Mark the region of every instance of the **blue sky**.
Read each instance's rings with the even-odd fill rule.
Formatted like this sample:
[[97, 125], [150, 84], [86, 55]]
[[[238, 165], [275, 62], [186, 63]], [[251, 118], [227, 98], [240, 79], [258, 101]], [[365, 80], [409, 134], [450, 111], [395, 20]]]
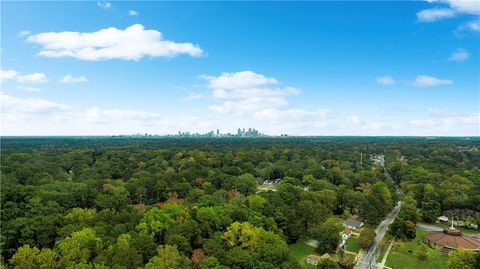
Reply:
[[1, 1], [1, 75], [2, 135], [103, 135], [140, 133], [165, 134], [181, 131], [204, 132], [218, 128], [223, 132], [234, 132], [239, 127], [253, 127], [270, 134], [317, 135], [480, 135], [480, 60], [480, 1], [445, 1], [422, 2], [188, 2], [23, 2]]

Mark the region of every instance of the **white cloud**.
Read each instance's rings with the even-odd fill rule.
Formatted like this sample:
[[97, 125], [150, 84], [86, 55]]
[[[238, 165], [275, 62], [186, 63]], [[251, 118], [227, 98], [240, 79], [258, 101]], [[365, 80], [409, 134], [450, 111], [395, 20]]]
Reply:
[[97, 4], [97, 6], [103, 9], [110, 9], [114, 6], [109, 2], [103, 1], [98, 1]]
[[197, 93], [190, 93], [189, 95], [184, 98], [184, 100], [189, 101], [194, 100], [198, 100], [204, 98], [203, 94]]
[[441, 79], [434, 77], [425, 75], [421, 75], [416, 77], [413, 83], [414, 86], [419, 87], [428, 87], [437, 86], [448, 85], [453, 84], [453, 81], [446, 79]]
[[19, 37], [23, 37], [27, 36], [31, 34], [31, 32], [27, 30], [23, 30], [19, 32], [17, 36]]
[[480, 16], [480, 0], [427, 0], [427, 2], [438, 6], [430, 9], [428, 9], [417, 12], [417, 17], [420, 21], [427, 22], [432, 22], [437, 21], [442, 19], [451, 18], [460, 15], [470, 15], [477, 16], [475, 20], [463, 24], [459, 26], [456, 32], [461, 31], [469, 30], [474, 31], [480, 31], [480, 19], [478, 16]]
[[129, 60], [139, 60], [145, 56], [156, 57], [173, 57], [180, 54], [186, 54], [197, 57], [202, 55], [203, 51], [199, 46], [191, 43], [178, 43], [163, 39], [162, 35], [159, 31], [153, 30], [146, 30], [141, 24], [135, 24], [122, 30], [112, 27], [93, 32], [48, 32], [32, 35], [27, 38], [28, 42], [41, 45], [43, 48], [38, 54], [39, 56], [56, 58], [63, 57], [70, 57], [82, 60], [94, 61], [114, 59]]
[[254, 117], [260, 120], [264, 120], [297, 121], [303, 121], [303, 122], [307, 121], [311, 122], [312, 121], [324, 120], [327, 115], [330, 111], [326, 109], [322, 109], [315, 111], [309, 111], [302, 109], [288, 109], [282, 110], [274, 108], [268, 108], [270, 109], [265, 109], [258, 111], [254, 113]]
[[112, 109], [102, 109], [95, 107], [91, 107], [85, 111], [83, 120], [89, 123], [102, 124], [110, 124], [115, 121], [134, 122], [138, 122], [144, 125], [154, 124], [159, 121], [163, 119], [160, 115], [144, 111], [136, 110]]
[[82, 74], [81, 76], [75, 77], [73, 75], [69, 74], [67, 74], [59, 81], [62, 83], [76, 83], [85, 82], [89, 80], [84, 76]]
[[427, 22], [432, 22], [447, 18], [451, 18], [455, 16], [455, 11], [451, 9], [441, 8], [433, 8], [431, 9], [427, 9], [417, 12], [417, 17], [420, 21]]
[[480, 135], [480, 113], [464, 113], [462, 114], [456, 114], [450, 115], [436, 116], [418, 119], [409, 120], [408, 123], [411, 126], [423, 128], [431, 133], [436, 134], [443, 134], [447, 131], [450, 132], [454, 132], [458, 130], [469, 130], [468, 133], [470, 135]]
[[44, 99], [40, 98], [22, 98], [8, 95], [0, 91], [0, 102], [2, 110], [2, 113], [15, 113], [38, 114], [43, 114], [64, 111], [68, 110], [69, 108], [67, 105], [61, 104]]
[[45, 74], [36, 72], [38, 73], [34, 73], [26, 75], [18, 75], [16, 78], [16, 80], [20, 83], [30, 83], [35, 84], [42, 83], [46, 83], [48, 80]]
[[395, 79], [394, 79], [390, 76], [381, 76], [376, 78], [376, 82], [381, 85], [394, 85], [396, 83]]
[[251, 98], [244, 98], [236, 100], [229, 100], [224, 102], [220, 104], [214, 105], [209, 106], [209, 109], [216, 112], [224, 114], [237, 115], [241, 116], [242, 115], [253, 113], [260, 110], [271, 108], [288, 107], [288, 102], [285, 98], [281, 97], [271, 97], [267, 98], [261, 97], [253, 97]]
[[460, 36], [463, 35], [464, 32], [480, 32], [480, 16], [479, 18], [474, 20], [463, 23], [457, 27], [458, 28], [454, 31], [455, 33], [456, 34]]
[[209, 87], [213, 89], [222, 89], [226, 90], [243, 89], [248, 89], [262, 87], [267, 87], [267, 86], [276, 84], [279, 82], [274, 78], [270, 78], [260, 74], [250, 71], [242, 71], [238, 72], [223, 72], [219, 77], [203, 75], [201, 77], [209, 82]]
[[453, 9], [460, 13], [463, 13], [476, 15], [480, 15], [480, 1], [478, 0], [445, 0], [443, 1], [438, 1], [441, 2], [448, 3]]
[[14, 79], [18, 76], [18, 72], [14, 70], [0, 70], [0, 78], [3, 80], [7, 80]]
[[275, 78], [269, 77], [250, 71], [239, 71], [241, 72], [223, 73], [217, 77], [204, 75], [200, 77], [208, 81], [208, 86], [212, 91], [212, 98], [223, 101], [223, 103], [209, 106], [210, 110], [224, 114], [242, 115], [256, 112], [260, 110], [283, 107], [288, 107], [288, 102], [285, 96], [296, 95], [300, 94], [300, 90], [292, 87], [278, 87], [279, 82]]
[[350, 122], [352, 122], [354, 124], [361, 124], [362, 122], [362, 120], [356, 115], [351, 115], [349, 118]]
[[473, 20], [475, 21], [471, 21], [466, 24], [469, 29], [473, 31], [480, 32], [480, 20]]
[[14, 80], [20, 83], [25, 84], [33, 84], [46, 83], [48, 80], [45, 74], [37, 72], [29, 74], [22, 75], [16, 71], [14, 70], [0, 70], [0, 78], [3, 80]]
[[309, 110], [293, 108], [268, 108], [257, 110], [243, 117], [234, 117], [222, 114], [200, 114], [193, 116], [180, 116], [172, 118], [167, 118], [156, 112], [133, 109], [91, 107], [86, 109], [79, 109], [41, 98], [23, 98], [8, 95], [0, 92], [0, 101], [2, 124], [0, 131], [3, 135], [109, 135], [143, 133], [160, 134], [176, 133], [178, 130], [196, 132], [206, 132], [219, 127], [223, 133], [229, 131], [235, 133], [238, 127], [251, 127], [270, 134], [287, 133], [293, 135], [433, 135], [479, 135], [480, 127], [480, 113], [453, 113], [433, 108], [423, 111], [428, 113], [422, 116], [422, 111], [415, 112], [412, 117], [401, 117], [397, 112], [395, 118], [389, 117], [384, 117], [380, 114], [371, 115], [361, 114], [346, 115], [325, 109]]
[[40, 88], [28, 86], [19, 85], [15, 87], [18, 89], [26, 92], [41, 92], [42, 90]]
[[467, 50], [461, 48], [459, 49], [458, 49], [454, 52], [453, 52], [449, 58], [449, 61], [462, 62], [468, 59], [470, 55], [469, 54]]
[[133, 10], [129, 10], [128, 13], [129, 16], [135, 17], [139, 15], [139, 13], [137, 11]]

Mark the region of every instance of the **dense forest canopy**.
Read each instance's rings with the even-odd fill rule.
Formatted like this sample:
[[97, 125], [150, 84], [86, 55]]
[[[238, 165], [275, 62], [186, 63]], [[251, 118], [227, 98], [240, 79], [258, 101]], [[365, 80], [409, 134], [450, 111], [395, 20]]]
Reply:
[[[475, 223], [480, 223], [480, 138], [348, 137], [330, 137], [231, 139], [121, 138], [103, 137], [63, 137], [25, 138], [3, 137], [1, 143], [1, 256], [3, 263], [20, 268], [176, 268], [298, 268], [298, 264], [290, 258], [288, 245], [307, 237], [323, 238], [318, 248], [323, 252], [334, 252], [339, 239], [336, 234], [343, 229], [339, 218], [357, 214], [370, 226], [378, 224], [401, 198], [407, 203], [399, 215], [403, 222], [394, 223], [399, 237], [408, 235], [408, 227], [403, 227], [404, 220], [433, 222], [442, 214], [465, 214]], [[393, 179], [405, 192], [405, 198], [395, 192], [394, 183], [387, 180], [382, 167], [372, 162], [369, 155], [384, 154], [386, 167]], [[259, 191], [258, 187], [266, 180], [274, 181], [280, 179], [275, 191]]]

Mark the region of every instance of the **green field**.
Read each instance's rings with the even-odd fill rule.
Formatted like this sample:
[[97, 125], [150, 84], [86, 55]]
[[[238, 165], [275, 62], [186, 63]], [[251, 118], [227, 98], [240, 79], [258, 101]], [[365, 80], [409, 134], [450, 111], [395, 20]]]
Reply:
[[360, 247], [358, 243], [358, 237], [354, 236], [351, 236], [348, 240], [347, 238], [346, 246], [346, 250], [351, 252], [358, 253], [358, 252], [360, 249]]
[[419, 247], [422, 242], [424, 235], [429, 232], [421, 230], [417, 230], [417, 236], [414, 240], [405, 242], [400, 241], [395, 243], [391, 250], [389, 254], [385, 265], [397, 269], [408, 269], [412, 268], [433, 269], [440, 269], [447, 268], [448, 257], [442, 255], [439, 250], [431, 248], [430, 247], [428, 252], [429, 256], [427, 261], [419, 261], [409, 250], [413, 251]]
[[298, 241], [298, 242], [289, 246], [289, 247], [291, 251], [291, 255], [290, 253], [291, 258], [297, 261], [301, 268], [308, 269], [315, 268], [315, 266], [310, 265], [306, 263], [306, 257], [312, 254], [319, 255], [315, 252], [315, 248], [311, 246], [306, 244], [305, 241]]

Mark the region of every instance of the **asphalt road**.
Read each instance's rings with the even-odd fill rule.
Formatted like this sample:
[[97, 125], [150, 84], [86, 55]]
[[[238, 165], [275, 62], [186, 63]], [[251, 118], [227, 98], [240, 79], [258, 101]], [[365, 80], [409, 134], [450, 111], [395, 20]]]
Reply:
[[[416, 223], [417, 229], [420, 229], [428, 231], [443, 231], [444, 228], [443, 227], [437, 226], [433, 224], [421, 223]], [[480, 234], [478, 234], [464, 233], [464, 234], [475, 238], [479, 240], [480, 240]]]
[[[400, 210], [404, 202], [400, 200], [397, 204], [377, 228], [375, 238], [372, 244], [364, 254], [357, 262], [355, 268], [362, 269], [377, 269], [376, 261], [380, 253], [379, 250], [379, 246], [387, 230], [389, 225], [394, 221]], [[389, 181], [390, 181], [394, 184], [397, 194], [401, 195], [404, 193], [399, 186], [395, 184], [395, 182], [388, 172], [388, 171], [384, 166], [384, 159], [381, 164], [384, 170], [385, 175]]]
[[357, 263], [356, 268], [363, 269], [372, 269], [377, 268], [376, 263], [379, 254], [379, 247], [380, 243], [384, 236], [387, 230], [389, 225], [393, 222], [400, 210], [403, 204], [403, 201], [399, 201], [392, 211], [388, 214], [386, 218], [377, 228], [376, 235], [374, 240], [372, 244], [360, 259]]

